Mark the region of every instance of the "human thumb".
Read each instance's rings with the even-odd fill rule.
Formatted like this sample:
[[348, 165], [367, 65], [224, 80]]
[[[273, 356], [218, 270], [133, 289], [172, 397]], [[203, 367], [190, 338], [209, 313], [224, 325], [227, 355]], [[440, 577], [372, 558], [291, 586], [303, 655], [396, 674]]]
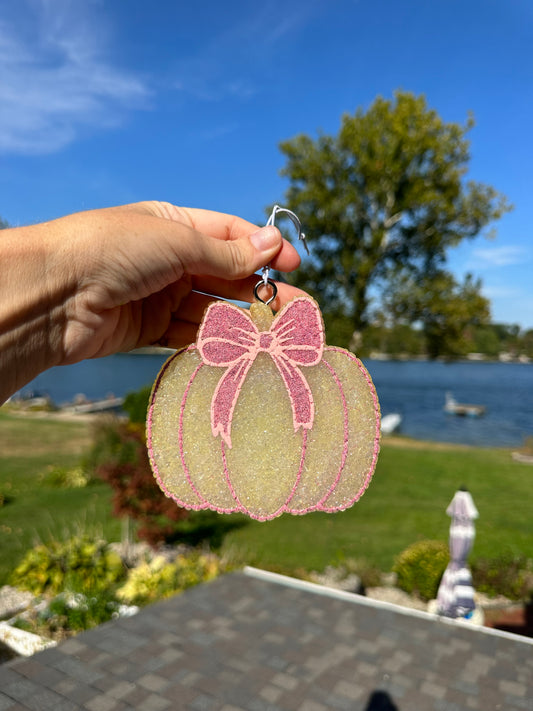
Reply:
[[238, 278], [247, 276], [253, 273], [258, 269], [270, 263], [282, 249], [283, 241], [279, 230], [274, 226], [266, 226], [253, 233], [249, 236], [227, 241], [222, 243], [218, 239], [216, 244], [218, 255], [214, 253], [211, 257], [213, 262], [218, 262], [217, 267], [218, 275], [222, 276], [220, 269], [222, 265], [219, 260], [222, 256], [223, 267], [226, 272], [226, 278]]
[[278, 229], [272, 226], [268, 226], [260, 229], [251, 235], [249, 239], [252, 244], [258, 252], [265, 256], [270, 255], [270, 257], [278, 251], [282, 243], [281, 236]]

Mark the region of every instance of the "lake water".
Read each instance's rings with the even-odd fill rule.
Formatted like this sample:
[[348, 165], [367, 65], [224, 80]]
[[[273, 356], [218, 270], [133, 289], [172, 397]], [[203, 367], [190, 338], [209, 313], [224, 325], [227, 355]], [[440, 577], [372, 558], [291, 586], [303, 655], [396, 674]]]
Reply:
[[[367, 361], [366, 365], [373, 378], [381, 403], [382, 413], [399, 412], [403, 417], [401, 431], [408, 436], [420, 439], [454, 442], [483, 446], [514, 446], [522, 444], [525, 436], [533, 436], [533, 364], [465, 362], [450, 363], [434, 362], [389, 362]], [[443, 409], [446, 392], [451, 392], [459, 402], [479, 404], [486, 407], [486, 414], [481, 417], [462, 417], [446, 414]]]
[[[367, 360], [365, 364], [373, 378], [379, 397], [383, 415], [396, 411], [402, 415], [401, 433], [418, 439], [454, 442], [484, 446], [516, 446], [522, 444], [525, 436], [533, 436], [533, 364], [464, 362], [452, 363], [408, 361], [404, 362]], [[121, 396], [153, 382], [166, 357], [162, 355], [119, 354], [108, 358], [85, 361], [75, 365], [52, 369], [40, 375], [20, 392], [24, 394], [34, 391], [46, 393], [58, 404], [69, 402], [80, 392], [90, 399], [100, 399], [110, 394]], [[483, 417], [459, 417], [446, 414], [443, 409], [447, 390], [459, 401], [484, 405], [488, 409]]]

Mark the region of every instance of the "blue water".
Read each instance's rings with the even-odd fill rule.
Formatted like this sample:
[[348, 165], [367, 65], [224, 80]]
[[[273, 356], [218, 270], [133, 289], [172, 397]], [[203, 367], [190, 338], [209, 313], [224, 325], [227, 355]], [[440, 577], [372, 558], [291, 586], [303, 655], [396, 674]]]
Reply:
[[[368, 361], [366, 365], [374, 381], [381, 403], [382, 413], [399, 412], [403, 416], [401, 432], [415, 438], [487, 446], [515, 446], [521, 444], [526, 436], [533, 436], [533, 364], [461, 362], [454, 363], [430, 362], [390, 362]], [[446, 391], [452, 393], [458, 401], [483, 405], [487, 408], [484, 417], [462, 417], [446, 414], [443, 409]]]
[[104, 358], [83, 361], [75, 365], [55, 367], [39, 375], [29, 384], [20, 390], [20, 394], [24, 396], [35, 393], [49, 395], [58, 406], [72, 401], [76, 395], [83, 394], [90, 400], [102, 399], [110, 395], [121, 397], [153, 382], [166, 359], [165, 355], [118, 354]]
[[[399, 412], [402, 416], [401, 433], [419, 439], [455, 442], [483, 446], [516, 446], [522, 444], [525, 436], [533, 436], [533, 364], [461, 362], [447, 364], [439, 362], [403, 362], [366, 360], [365, 364], [374, 380], [383, 413]], [[24, 395], [34, 391], [46, 393], [59, 405], [68, 402], [81, 392], [90, 399], [99, 399], [111, 394], [121, 396], [153, 382], [166, 357], [159, 355], [119, 355], [83, 362], [75, 365], [52, 369], [40, 375], [21, 391]], [[443, 412], [446, 391], [451, 391], [458, 401], [484, 405], [487, 409], [485, 416], [479, 418], [457, 417]]]

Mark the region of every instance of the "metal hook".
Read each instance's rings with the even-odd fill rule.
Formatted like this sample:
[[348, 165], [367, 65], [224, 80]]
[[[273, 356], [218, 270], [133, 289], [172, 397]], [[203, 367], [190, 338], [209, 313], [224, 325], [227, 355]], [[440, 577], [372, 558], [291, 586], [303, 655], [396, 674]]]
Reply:
[[274, 205], [273, 210], [267, 222], [267, 226], [275, 224], [275, 219], [277, 214], [282, 213], [286, 214], [290, 219], [293, 223], [298, 233], [298, 239], [302, 241], [307, 254], [309, 255], [309, 249], [306, 241], [306, 237], [302, 230], [300, 221], [296, 214], [292, 211], [286, 208], [284, 208], [278, 205]]
[[[278, 291], [277, 287], [274, 281], [269, 278], [270, 269], [270, 265], [265, 265], [262, 270], [262, 279], [254, 286], [254, 295], [257, 300], [268, 305], [276, 298]], [[295, 213], [288, 209], [275, 205], [266, 225], [272, 227], [275, 223], [276, 214], [282, 213], [286, 214], [293, 223], [298, 233], [298, 239], [302, 241], [307, 254], [309, 255], [309, 251], [304, 233], [302, 232], [300, 220]], [[272, 295], [266, 302], [258, 296], [258, 291], [261, 286], [267, 287], [270, 286], [272, 290]]]

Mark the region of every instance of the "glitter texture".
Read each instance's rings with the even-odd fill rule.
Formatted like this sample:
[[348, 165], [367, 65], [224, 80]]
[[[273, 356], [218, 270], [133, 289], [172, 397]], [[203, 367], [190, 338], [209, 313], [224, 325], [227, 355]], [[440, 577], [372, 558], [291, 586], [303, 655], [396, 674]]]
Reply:
[[[225, 321], [222, 310], [212, 309], [215, 319], [208, 319], [209, 307], [199, 331], [198, 344], [173, 355], [163, 367], [154, 386], [147, 422], [148, 448], [153, 471], [163, 491], [181, 505], [193, 509], [209, 508], [223, 513], [241, 511], [259, 520], [268, 520], [284, 512], [300, 514], [315, 510], [340, 511], [352, 505], [365, 492], [375, 467], [379, 446], [379, 404], [370, 376], [358, 359], [346, 350], [324, 346], [322, 320], [316, 303], [308, 297], [297, 297], [273, 319], [271, 309], [263, 304], [253, 304], [250, 313], [231, 305], [229, 321]], [[221, 411], [230, 411], [231, 440], [213, 431], [213, 412], [230, 370], [243, 369], [231, 374], [231, 381], [239, 380], [238, 388], [230, 387]], [[273, 357], [274, 341], [291, 346], [291, 357]], [[312, 421], [307, 428], [296, 424], [310, 414], [296, 404], [311, 402]], [[217, 343], [230, 332], [230, 337], [217, 352]], [[293, 354], [302, 371], [290, 361]], [[253, 337], [253, 348], [248, 344], [249, 332]], [[291, 369], [299, 371], [293, 383]]]

